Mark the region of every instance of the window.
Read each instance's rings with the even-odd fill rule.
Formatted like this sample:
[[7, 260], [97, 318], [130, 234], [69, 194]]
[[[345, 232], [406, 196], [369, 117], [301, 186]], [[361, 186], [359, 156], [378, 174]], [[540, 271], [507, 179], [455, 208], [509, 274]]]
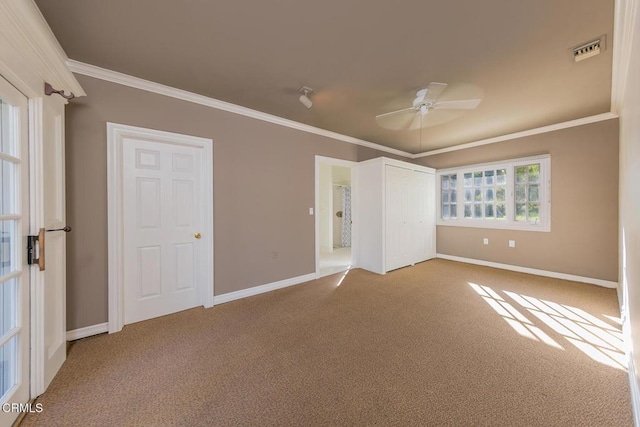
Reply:
[[550, 231], [550, 157], [547, 155], [495, 163], [474, 165], [438, 171], [437, 175], [440, 185], [441, 201], [438, 208], [438, 225], [446, 225], [474, 227], [519, 229], [543, 231]]
[[442, 175], [441, 178], [442, 214], [442, 218], [451, 219], [457, 219], [457, 174], [452, 174], [450, 175]]

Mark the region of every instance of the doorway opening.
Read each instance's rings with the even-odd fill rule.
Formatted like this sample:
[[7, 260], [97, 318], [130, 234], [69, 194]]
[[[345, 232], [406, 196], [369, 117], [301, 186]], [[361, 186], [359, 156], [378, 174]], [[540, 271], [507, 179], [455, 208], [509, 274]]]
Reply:
[[320, 277], [348, 270], [353, 267], [353, 234], [352, 211], [353, 207], [352, 198], [352, 185], [351, 168], [356, 163], [337, 159], [317, 157], [316, 168], [316, 272]]

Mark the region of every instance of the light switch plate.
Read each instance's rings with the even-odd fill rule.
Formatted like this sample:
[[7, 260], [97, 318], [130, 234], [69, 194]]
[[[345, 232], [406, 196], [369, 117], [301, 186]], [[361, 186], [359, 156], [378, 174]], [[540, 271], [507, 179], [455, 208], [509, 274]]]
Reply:
[[309, 215], [313, 215], [314, 213], [314, 209], [315, 208], [311, 207], [309, 209]]
[[484, 245], [488, 245], [489, 243], [489, 239], [487, 238], [483, 238], [483, 243]]
[[515, 248], [516, 244], [515, 240], [509, 240], [509, 247], [511, 248]]

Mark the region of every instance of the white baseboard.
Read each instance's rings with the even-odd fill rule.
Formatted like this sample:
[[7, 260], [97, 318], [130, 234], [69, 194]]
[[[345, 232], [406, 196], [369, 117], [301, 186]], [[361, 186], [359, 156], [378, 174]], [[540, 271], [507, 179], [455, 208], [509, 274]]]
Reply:
[[214, 305], [225, 303], [239, 299], [248, 297], [283, 288], [295, 285], [316, 279], [317, 277], [316, 273], [311, 273], [306, 275], [296, 277], [275, 282], [257, 286], [229, 293], [214, 296]]
[[104, 323], [90, 326], [69, 331], [66, 332], [66, 341], [72, 341], [80, 339], [99, 334], [108, 332], [108, 322]]
[[591, 284], [609, 288], [617, 289], [619, 283], [615, 282], [599, 279], [580, 276], [531, 268], [512, 265], [474, 259], [442, 254], [436, 254], [437, 258], [466, 263], [485, 266], [519, 272], [542, 276]]
[[[317, 278], [316, 272], [305, 275], [296, 277], [254, 287], [230, 293], [214, 296], [214, 305], [220, 304], [251, 296], [260, 294], [274, 290], [303, 283]], [[72, 341], [107, 332], [109, 323], [104, 323], [77, 329], [71, 331], [67, 331], [66, 336], [67, 341]]]

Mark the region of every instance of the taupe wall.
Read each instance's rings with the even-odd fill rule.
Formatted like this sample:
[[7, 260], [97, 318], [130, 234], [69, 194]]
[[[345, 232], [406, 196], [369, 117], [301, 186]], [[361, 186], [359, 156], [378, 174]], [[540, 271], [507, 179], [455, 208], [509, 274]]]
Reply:
[[[437, 253], [527, 267], [613, 281], [618, 281], [618, 123], [616, 119], [498, 143], [421, 158], [417, 163], [439, 169], [463, 165], [523, 157], [547, 153], [551, 154], [551, 167], [552, 181], [551, 232], [514, 231], [444, 226], [437, 226]], [[516, 248], [508, 248], [509, 239], [516, 240]], [[483, 245], [483, 237], [489, 237], [489, 246]]]
[[[67, 326], [71, 330], [108, 321], [107, 288], [107, 210], [106, 121], [210, 138], [214, 140], [214, 179], [215, 291], [217, 295], [315, 272], [314, 217], [308, 214], [308, 208], [314, 206], [314, 154], [357, 161], [388, 154], [265, 122], [82, 76], [77, 76], [88, 96], [72, 101], [67, 108], [66, 134], [67, 190], [67, 219], [74, 229], [68, 236]], [[276, 260], [271, 256], [274, 251], [279, 252]]]

